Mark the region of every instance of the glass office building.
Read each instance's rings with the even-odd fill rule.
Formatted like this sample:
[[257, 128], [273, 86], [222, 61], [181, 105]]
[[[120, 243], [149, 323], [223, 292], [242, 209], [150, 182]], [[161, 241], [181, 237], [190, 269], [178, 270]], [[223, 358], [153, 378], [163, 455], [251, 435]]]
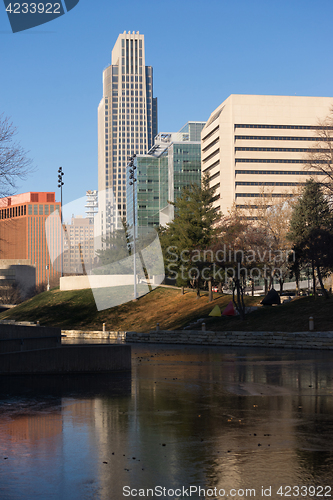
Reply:
[[[140, 227], [157, 227], [172, 221], [174, 217], [174, 206], [168, 202], [175, 202], [184, 187], [201, 182], [201, 140], [197, 140], [206, 122], [188, 122], [178, 133], [159, 133], [155, 139], [155, 143], [147, 155], [138, 155], [135, 160], [136, 169], [135, 173], [137, 180], [134, 184], [134, 193], [136, 216], [136, 224]], [[128, 213], [127, 220], [129, 225], [133, 226], [133, 186], [127, 185], [127, 199]]]

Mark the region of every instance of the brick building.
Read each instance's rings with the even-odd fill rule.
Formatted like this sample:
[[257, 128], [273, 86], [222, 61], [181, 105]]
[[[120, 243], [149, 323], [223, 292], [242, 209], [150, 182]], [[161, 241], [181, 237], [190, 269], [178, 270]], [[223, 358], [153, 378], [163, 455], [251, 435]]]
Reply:
[[[27, 259], [36, 269], [36, 283], [37, 285], [48, 280], [48, 273], [51, 281], [59, 276], [60, 265], [56, 262], [52, 265], [50, 259], [49, 251], [47, 243], [45, 224], [46, 219], [53, 214], [57, 217], [50, 218], [48, 226], [50, 233], [49, 241], [52, 242], [54, 254], [60, 255], [61, 243], [61, 234], [58, 214], [60, 214], [61, 206], [60, 202], [55, 202], [55, 192], [29, 192], [0, 199], [0, 259]], [[45, 266], [49, 266], [48, 271]]]

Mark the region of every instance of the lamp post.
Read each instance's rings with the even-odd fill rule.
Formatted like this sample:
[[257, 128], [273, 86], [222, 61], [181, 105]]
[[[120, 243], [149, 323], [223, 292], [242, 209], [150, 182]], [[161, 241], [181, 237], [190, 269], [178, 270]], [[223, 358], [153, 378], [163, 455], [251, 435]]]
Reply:
[[136, 267], [136, 252], [135, 231], [135, 189], [134, 185], [137, 180], [136, 178], [135, 180], [135, 171], [136, 167], [134, 164], [134, 160], [136, 156], [134, 153], [129, 159], [128, 168], [129, 166], [129, 185], [133, 186], [133, 263], [134, 285], [134, 302], [137, 298], [137, 290]]
[[60, 188], [61, 196], [61, 277], [63, 277], [63, 221], [62, 204], [63, 200], [62, 195], [62, 187], [64, 184], [63, 179], [64, 171], [63, 173], [62, 168], [61, 166], [58, 170], [58, 188]]

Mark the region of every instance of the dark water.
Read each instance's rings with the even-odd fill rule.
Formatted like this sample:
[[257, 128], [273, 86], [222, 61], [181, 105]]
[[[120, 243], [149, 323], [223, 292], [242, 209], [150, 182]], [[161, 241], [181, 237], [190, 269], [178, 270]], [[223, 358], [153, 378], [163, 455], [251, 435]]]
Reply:
[[66, 500], [144, 498], [247, 498], [252, 497], [261, 498], [333, 498], [333, 353], [314, 351], [184, 347], [174, 349], [168, 346], [143, 346], [132, 345], [133, 367], [132, 375], [84, 377], [0, 378], [0, 499], [53, 499]]

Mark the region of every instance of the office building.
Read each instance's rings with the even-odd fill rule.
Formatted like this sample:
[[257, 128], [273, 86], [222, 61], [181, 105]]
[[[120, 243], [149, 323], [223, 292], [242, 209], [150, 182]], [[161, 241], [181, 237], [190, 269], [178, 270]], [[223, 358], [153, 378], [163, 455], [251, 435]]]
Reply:
[[85, 207], [86, 217], [90, 219], [93, 223], [94, 222], [94, 218], [97, 213], [98, 209], [98, 191], [96, 190], [89, 190], [87, 191], [86, 192], [86, 203]]
[[[174, 206], [168, 202], [174, 202], [181, 193], [183, 188], [195, 184], [201, 184], [201, 152], [200, 133], [206, 122], [189, 122], [177, 133], [160, 133], [156, 136], [154, 145], [146, 155], [138, 155], [135, 160], [136, 169], [135, 174], [137, 180], [134, 184], [134, 201], [136, 209], [136, 223], [141, 227], [157, 227], [172, 221], [174, 217]], [[132, 227], [133, 221], [133, 186], [127, 186], [128, 224]]]
[[266, 191], [276, 197], [288, 196], [302, 186], [309, 177], [318, 173], [305, 170], [306, 154], [316, 143], [317, 139], [315, 135], [319, 120], [326, 117], [333, 102], [333, 98], [325, 97], [231, 95], [211, 114], [201, 134], [202, 144], [202, 172], [209, 175], [210, 185], [216, 189], [215, 208], [226, 215], [233, 204], [245, 210], [249, 203], [256, 207], [256, 199]]
[[[61, 206], [60, 202], [55, 202], [55, 192], [29, 192], [0, 199], [0, 259], [22, 259], [36, 268], [36, 284], [47, 283], [48, 278], [52, 281], [59, 277], [60, 265], [59, 259], [52, 265], [50, 257], [51, 252], [57, 255], [61, 255], [61, 235], [59, 221]], [[51, 215], [58, 215], [49, 219], [48, 230], [50, 234], [46, 235], [46, 219]], [[52, 248], [47, 247], [52, 244]]]
[[63, 266], [64, 274], [90, 274], [94, 261], [94, 219], [89, 217], [84, 218], [80, 216], [74, 216], [73, 214], [70, 224], [63, 224], [64, 232], [64, 243]]
[[130, 156], [134, 154], [144, 154], [150, 149], [153, 143], [153, 139], [157, 133], [157, 99], [153, 97], [153, 67], [145, 65], [145, 45], [144, 36], [138, 32], [125, 32], [120, 34], [112, 51], [112, 63], [103, 71], [103, 97], [98, 108], [98, 174], [99, 210], [96, 219], [96, 233], [101, 249], [105, 243], [105, 239], [110, 232], [122, 226], [120, 220], [126, 217], [126, 167]]

